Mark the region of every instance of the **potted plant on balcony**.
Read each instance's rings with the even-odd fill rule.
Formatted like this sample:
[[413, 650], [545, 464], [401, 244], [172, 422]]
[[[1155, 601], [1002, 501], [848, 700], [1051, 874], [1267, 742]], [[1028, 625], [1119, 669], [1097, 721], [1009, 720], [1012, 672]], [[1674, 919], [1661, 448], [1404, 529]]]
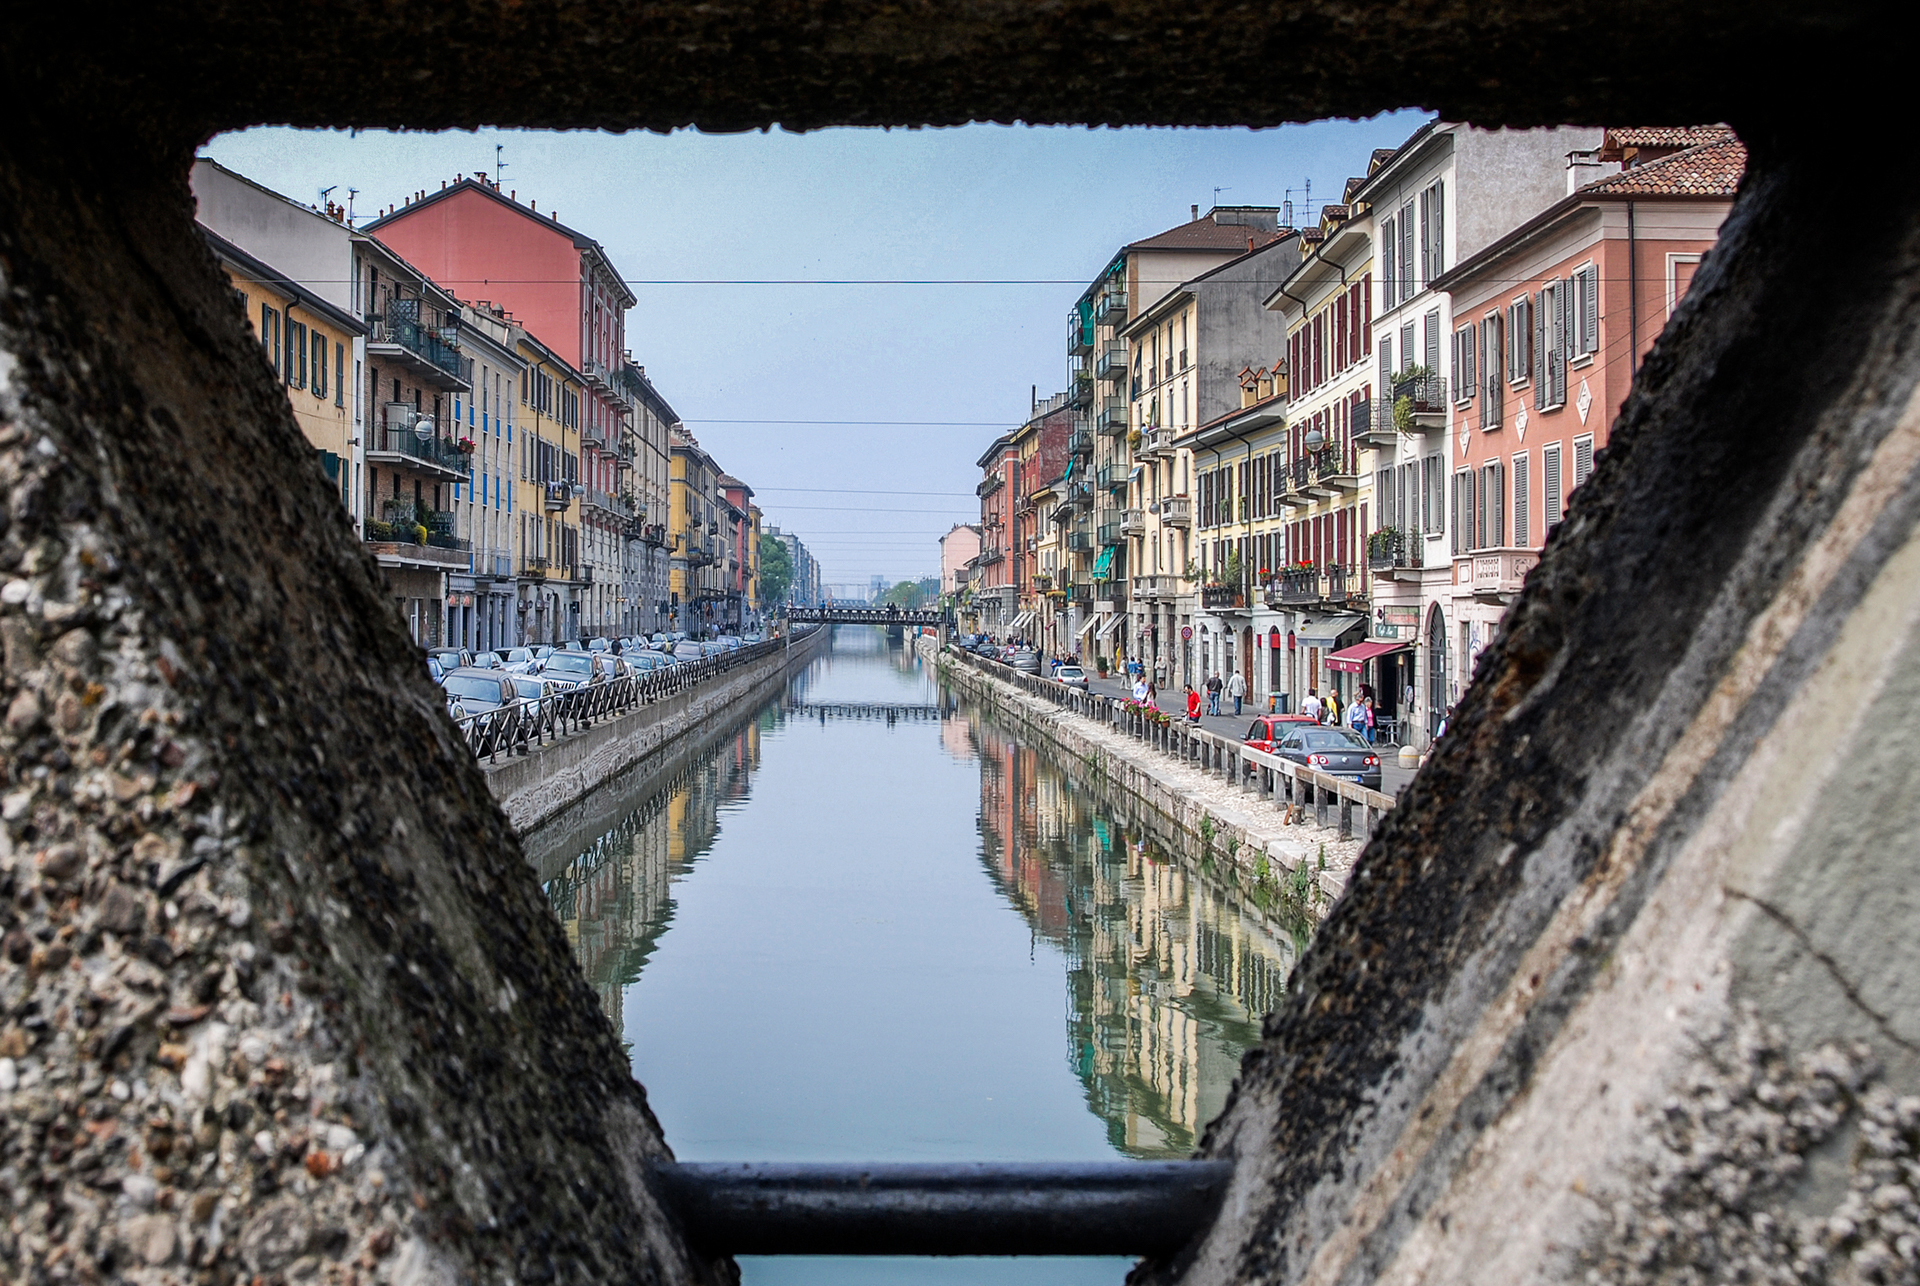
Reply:
[[1429, 404], [1427, 382], [1434, 372], [1422, 365], [1414, 365], [1407, 368], [1394, 377], [1392, 386], [1394, 394], [1392, 408], [1396, 428], [1403, 433], [1412, 429], [1412, 417], [1417, 411], [1441, 409]]
[[476, 445], [473, 439], [466, 437], [462, 437], [455, 444], [455, 448], [460, 454], [469, 455], [474, 453]]

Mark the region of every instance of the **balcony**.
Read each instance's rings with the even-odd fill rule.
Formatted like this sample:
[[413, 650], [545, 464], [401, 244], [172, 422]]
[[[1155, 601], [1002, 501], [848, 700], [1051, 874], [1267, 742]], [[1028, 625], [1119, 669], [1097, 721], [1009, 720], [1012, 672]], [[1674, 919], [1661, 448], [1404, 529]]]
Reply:
[[1413, 433], [1445, 429], [1450, 410], [1447, 392], [1447, 382], [1443, 377], [1430, 375], [1394, 382], [1390, 404], [1386, 409], [1390, 423], [1399, 431]]
[[1094, 608], [1097, 613], [1108, 615], [1124, 614], [1128, 608], [1124, 589], [1120, 582], [1099, 582], [1095, 591], [1099, 596], [1094, 601]]
[[1096, 477], [1096, 484], [1099, 489], [1109, 491], [1125, 488], [1129, 481], [1129, 472], [1125, 466], [1109, 464], [1099, 468]]
[[[465, 482], [471, 473], [471, 453], [463, 452], [451, 441], [432, 435], [423, 440], [416, 435], [411, 418], [394, 417], [369, 432], [368, 463], [414, 469], [441, 480]], [[413, 408], [393, 404], [410, 416]]]
[[1325, 596], [1328, 602], [1338, 605], [1364, 605], [1367, 597], [1367, 578], [1358, 568], [1341, 565], [1330, 565], [1326, 570]]
[[1132, 577], [1132, 595], [1135, 600], [1146, 602], [1172, 601], [1181, 595], [1180, 577], [1171, 575], [1159, 574]]
[[366, 348], [368, 357], [385, 365], [402, 367], [434, 387], [449, 391], [471, 391], [473, 362], [465, 357], [437, 331], [417, 322], [417, 301], [394, 301], [389, 306], [389, 318], [370, 317]]
[[566, 510], [571, 504], [573, 499], [573, 488], [570, 484], [560, 481], [550, 481], [543, 484], [545, 511], [554, 512]]
[[1311, 605], [1321, 601], [1321, 574], [1318, 566], [1284, 568], [1280, 575], [1267, 583], [1265, 597], [1269, 607]]
[[1142, 442], [1135, 452], [1137, 456], [1144, 459], [1156, 458], [1172, 454], [1174, 450], [1173, 443], [1176, 430], [1165, 426], [1150, 426], [1143, 430]]
[[1110, 398], [1104, 404], [1096, 419], [1096, 429], [1100, 434], [1108, 436], [1122, 436], [1128, 431], [1129, 425], [1128, 405], [1123, 399]]
[[1070, 356], [1083, 356], [1091, 351], [1093, 344], [1093, 329], [1091, 325], [1084, 324], [1077, 308], [1069, 313], [1067, 320], [1067, 348]]
[[584, 425], [580, 430], [582, 446], [587, 449], [599, 451], [605, 451], [607, 446], [607, 431], [601, 426]]
[[1145, 514], [1143, 510], [1138, 508], [1131, 508], [1124, 511], [1119, 524], [1122, 536], [1143, 535], [1146, 529]]
[[465, 570], [470, 566], [471, 542], [454, 536], [455, 524], [452, 513], [427, 509], [416, 509], [411, 502], [390, 501], [385, 504], [382, 519], [367, 518], [362, 536], [378, 560], [391, 565]]
[[1076, 374], [1072, 378], [1069, 395], [1070, 404], [1077, 409], [1084, 409], [1092, 404], [1094, 393], [1094, 381], [1090, 375]]
[[607, 367], [596, 359], [590, 357], [583, 360], [580, 368], [587, 384], [595, 390], [612, 397], [616, 388], [615, 377]]
[[1353, 440], [1357, 445], [1381, 448], [1393, 447], [1397, 432], [1394, 424], [1390, 406], [1376, 400], [1357, 404], [1352, 407], [1349, 428]]
[[1164, 525], [1183, 528], [1190, 528], [1192, 524], [1192, 510], [1191, 499], [1186, 496], [1172, 496], [1161, 501], [1159, 505], [1159, 515]]
[[1353, 447], [1330, 443], [1311, 453], [1309, 457], [1313, 475], [1312, 488], [1323, 497], [1333, 498], [1358, 489], [1357, 452]]
[[1094, 319], [1096, 325], [1117, 326], [1124, 325], [1128, 318], [1129, 304], [1127, 293], [1123, 290], [1109, 290], [1100, 297], [1095, 306]]
[[522, 559], [521, 572], [523, 577], [535, 579], [543, 579], [547, 577], [549, 569], [549, 561], [543, 557], [527, 557]]
[[1069, 435], [1068, 442], [1069, 455], [1090, 456], [1093, 450], [1093, 435], [1087, 421], [1082, 417], [1076, 417], [1075, 427]]
[[1068, 532], [1066, 539], [1068, 551], [1077, 552], [1091, 552], [1094, 545], [1092, 533], [1084, 530]]
[[1004, 484], [1004, 476], [998, 471], [986, 477], [976, 488], [976, 495], [982, 498], [989, 496], [1000, 489]]
[[1123, 343], [1109, 343], [1102, 348], [1096, 361], [1094, 373], [1097, 378], [1112, 381], [1125, 379], [1128, 361], [1127, 346]]
[[1118, 519], [1099, 523], [1096, 533], [1096, 541], [1101, 547], [1118, 544], [1122, 540], [1121, 523]]
[[1222, 585], [1206, 585], [1201, 588], [1201, 605], [1204, 610], [1212, 611], [1241, 609], [1245, 607], [1245, 595], [1239, 587]]
[[643, 542], [652, 547], [658, 548], [666, 546], [669, 542], [668, 534], [664, 524], [644, 524], [641, 531], [641, 538]]
[[[1391, 579], [1399, 579], [1398, 573], [1407, 572], [1417, 573], [1423, 565], [1425, 541], [1418, 533], [1408, 533], [1396, 528], [1387, 528], [1369, 535], [1369, 566], [1375, 575]], [[1405, 578], [1415, 580], [1420, 579], [1417, 574]]]
[[1491, 603], [1508, 604], [1519, 594], [1527, 575], [1538, 562], [1538, 551], [1512, 548], [1493, 548], [1473, 551], [1469, 557], [1460, 561], [1470, 564], [1470, 573], [1456, 572], [1456, 581], [1466, 579], [1474, 598]]

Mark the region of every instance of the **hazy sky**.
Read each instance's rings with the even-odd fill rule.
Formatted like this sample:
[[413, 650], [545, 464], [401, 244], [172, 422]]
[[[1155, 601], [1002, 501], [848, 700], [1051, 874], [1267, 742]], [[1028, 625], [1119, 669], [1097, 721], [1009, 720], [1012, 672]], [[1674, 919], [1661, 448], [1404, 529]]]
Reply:
[[[490, 167], [503, 144], [502, 184], [601, 242], [640, 298], [626, 325], [631, 352], [721, 466], [752, 484], [769, 521], [800, 534], [822, 561], [827, 581], [863, 585], [873, 573], [895, 580], [934, 572], [939, 533], [976, 514], [974, 462], [998, 432], [1025, 419], [1033, 386], [1044, 396], [1064, 386], [1066, 309], [1120, 246], [1187, 220], [1193, 204], [1279, 205], [1291, 193], [1300, 222], [1309, 180], [1315, 210], [1364, 168], [1372, 148], [1398, 145], [1425, 117], [1411, 111], [1361, 122], [1333, 121], [1266, 131], [1001, 127], [722, 135], [487, 132], [407, 135], [258, 129], [217, 138], [205, 150], [224, 164], [302, 203], [351, 189], [359, 221], [416, 190]], [[797, 279], [994, 284], [756, 284]]]

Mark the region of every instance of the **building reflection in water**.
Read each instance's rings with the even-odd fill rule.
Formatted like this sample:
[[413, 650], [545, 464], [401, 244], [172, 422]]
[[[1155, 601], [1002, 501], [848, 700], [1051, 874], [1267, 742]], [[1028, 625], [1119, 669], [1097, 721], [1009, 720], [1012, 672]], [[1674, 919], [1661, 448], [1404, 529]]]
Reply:
[[1276, 1007], [1297, 954], [1293, 934], [1239, 894], [1166, 857], [1143, 833], [1128, 834], [1057, 766], [987, 722], [954, 716], [943, 731], [950, 753], [962, 728], [980, 758], [982, 851], [989, 873], [1039, 936], [1055, 944], [1070, 960], [1069, 1055], [1093, 1111], [1106, 1122], [1111, 1144], [1129, 1157], [1156, 1158], [1186, 1156], [1225, 1101], [1243, 1053], [1258, 1039], [1260, 1018]]
[[[729, 738], [701, 756], [548, 882], [547, 894], [609, 1019], [624, 1033], [623, 993], [637, 979], [674, 918], [673, 887], [711, 847], [728, 810], [748, 806], [750, 781], [760, 764], [763, 738], [784, 722], [886, 724], [894, 734], [937, 735], [942, 752], [956, 761], [978, 761], [980, 852], [987, 876], [1039, 939], [1052, 944], [1067, 961], [1067, 1057], [1091, 1111], [1104, 1122], [1110, 1144], [1123, 1155], [1148, 1158], [1185, 1156], [1223, 1104], [1243, 1053], [1257, 1039], [1260, 1017], [1277, 1005], [1296, 954], [1291, 933], [1234, 889], [1166, 856], [1141, 831], [1125, 829], [1062, 769], [942, 691], [935, 705], [900, 706], [897, 698], [813, 702], [804, 679]], [[856, 816], [863, 806], [857, 775], [851, 775], [845, 797], [828, 805]], [[897, 644], [887, 662], [902, 666]]]

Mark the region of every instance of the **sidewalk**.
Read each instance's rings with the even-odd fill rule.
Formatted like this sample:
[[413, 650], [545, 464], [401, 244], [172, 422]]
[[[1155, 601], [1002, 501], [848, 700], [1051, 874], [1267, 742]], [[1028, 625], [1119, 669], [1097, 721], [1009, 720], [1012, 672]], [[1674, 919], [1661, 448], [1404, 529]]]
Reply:
[[[1243, 702], [1243, 714], [1237, 717], [1231, 714], [1232, 699], [1222, 696], [1222, 707], [1227, 713], [1219, 716], [1203, 715], [1199, 726], [1208, 731], [1236, 739], [1243, 739], [1257, 712], [1251, 699]], [[1413, 778], [1415, 770], [1399, 767], [1396, 747], [1382, 743], [1378, 748], [1382, 761], [1382, 793], [1397, 796]], [[1117, 678], [1102, 679], [1089, 675], [1090, 692], [1123, 698], [1131, 697], [1131, 687]], [[1176, 689], [1157, 692], [1157, 706], [1169, 714], [1184, 717], [1184, 691]]]

